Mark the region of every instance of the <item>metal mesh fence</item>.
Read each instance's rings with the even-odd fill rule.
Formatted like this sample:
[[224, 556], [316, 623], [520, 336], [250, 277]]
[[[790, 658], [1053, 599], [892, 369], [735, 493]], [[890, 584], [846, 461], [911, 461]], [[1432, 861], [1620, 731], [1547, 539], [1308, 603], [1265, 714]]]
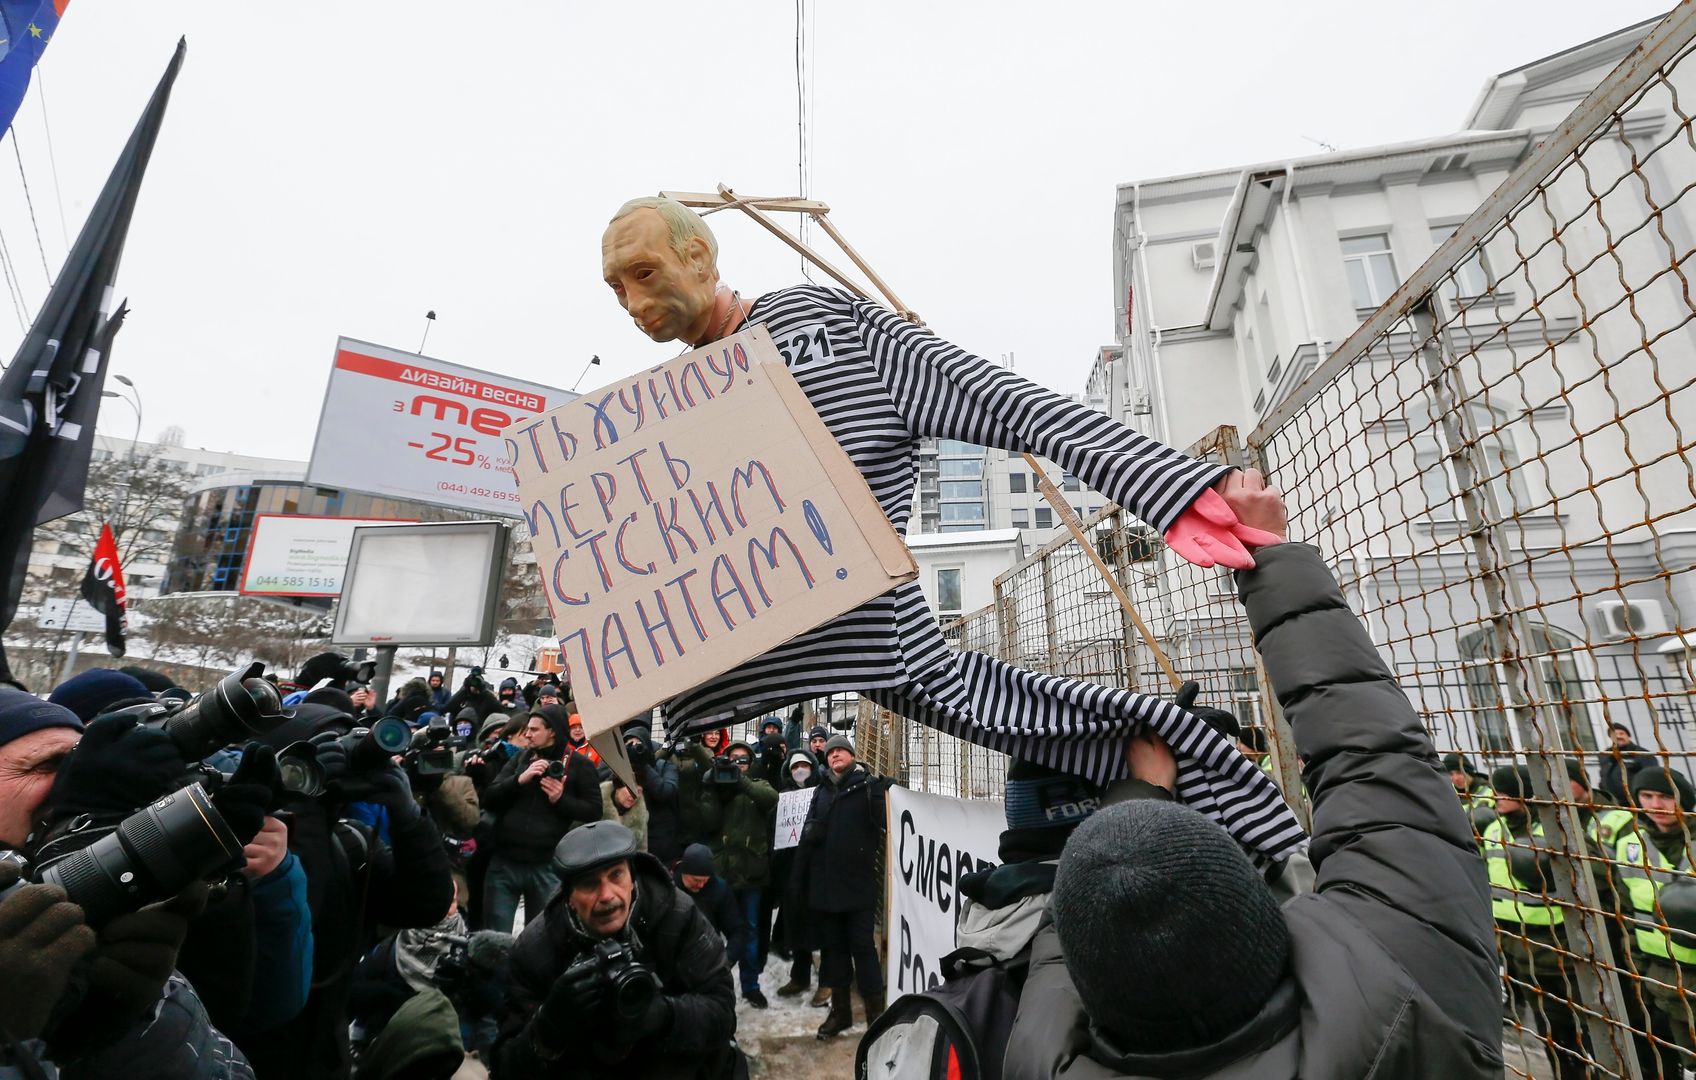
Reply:
[[[1261, 468], [1287, 493], [1293, 538], [1319, 546], [1444, 754], [1463, 754], [1472, 776], [1458, 773], [1492, 877], [1512, 1075], [1677, 1077], [1696, 1067], [1696, 935], [1696, 886], [1688, 825], [1696, 791], [1668, 797], [1637, 788], [1652, 768], [1696, 776], [1696, 574], [1696, 303], [1689, 283], [1696, 246], [1695, 15], [1687, 4], [1671, 14], [1359, 330], [1245, 438], [1223, 428], [1191, 452]], [[1143, 526], [1111, 507], [1086, 522], [1088, 534], [1180, 673], [1203, 684], [1202, 701], [1233, 709], [1300, 811], [1300, 773], [1227, 576], [1176, 561]], [[994, 604], [944, 627], [954, 642], [1037, 670], [1168, 694], [1171, 688], [1099, 574], [1069, 538], [1046, 546], [996, 581]], [[968, 797], [999, 795], [1006, 762], [869, 706], [860, 719], [881, 768], [921, 789]], [[1523, 801], [1483, 792], [1494, 769], [1522, 767]]]

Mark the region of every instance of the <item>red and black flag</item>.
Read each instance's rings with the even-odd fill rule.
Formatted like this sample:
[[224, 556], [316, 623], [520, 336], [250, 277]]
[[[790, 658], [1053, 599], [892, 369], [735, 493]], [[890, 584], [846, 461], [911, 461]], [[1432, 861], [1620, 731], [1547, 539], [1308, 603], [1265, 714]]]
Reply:
[[80, 589], [81, 596], [90, 606], [104, 614], [106, 623], [105, 635], [109, 652], [116, 657], [124, 656], [127, 630], [126, 593], [117, 545], [110, 524], [106, 522], [102, 529]]

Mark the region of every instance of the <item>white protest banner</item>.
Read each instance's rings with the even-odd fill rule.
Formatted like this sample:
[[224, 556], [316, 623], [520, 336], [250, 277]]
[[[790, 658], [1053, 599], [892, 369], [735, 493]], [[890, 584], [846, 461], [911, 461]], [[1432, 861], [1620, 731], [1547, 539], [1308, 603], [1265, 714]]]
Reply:
[[781, 850], [798, 846], [802, 829], [817, 791], [816, 787], [780, 792], [775, 822], [773, 850]]
[[308, 471], [308, 484], [359, 491], [511, 517], [517, 515], [517, 496], [504, 472], [509, 468], [500, 434], [510, 424], [574, 399], [571, 393], [344, 337], [339, 338]]
[[261, 514], [255, 517], [243, 566], [243, 576], [239, 591], [246, 595], [339, 597], [355, 528], [364, 525], [378, 525], [406, 519], [369, 519], [298, 515]]
[[505, 446], [574, 696], [589, 734], [609, 729], [917, 576], [916, 565], [854, 465], [826, 429], [762, 327], [756, 326], [506, 429]]
[[994, 866], [1005, 821], [1003, 802], [996, 800], [968, 800], [913, 792], [898, 786], [888, 788], [887, 919], [887, 983], [890, 1001], [906, 993], [924, 990], [941, 984], [940, 960], [955, 950], [955, 929], [959, 904], [958, 881], [963, 875]]

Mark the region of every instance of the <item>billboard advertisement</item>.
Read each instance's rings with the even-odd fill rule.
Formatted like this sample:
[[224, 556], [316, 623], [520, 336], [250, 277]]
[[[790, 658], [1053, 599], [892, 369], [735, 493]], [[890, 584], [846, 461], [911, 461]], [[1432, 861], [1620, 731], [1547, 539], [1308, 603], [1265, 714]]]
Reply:
[[388, 524], [392, 519], [369, 519], [300, 515], [260, 514], [255, 517], [243, 566], [243, 576], [239, 591], [245, 595], [292, 597], [339, 597], [356, 526]]
[[519, 515], [518, 499], [501, 433], [510, 425], [575, 399], [576, 394], [344, 337], [339, 338], [308, 471], [308, 483], [511, 517]]

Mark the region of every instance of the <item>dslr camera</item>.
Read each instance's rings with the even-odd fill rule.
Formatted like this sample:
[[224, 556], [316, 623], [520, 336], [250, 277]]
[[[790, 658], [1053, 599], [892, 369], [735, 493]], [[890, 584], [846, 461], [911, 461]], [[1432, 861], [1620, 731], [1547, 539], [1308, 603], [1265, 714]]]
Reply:
[[454, 771], [454, 753], [461, 746], [446, 715], [434, 715], [425, 727], [410, 735], [409, 748], [404, 752], [403, 765], [414, 777], [425, 778], [445, 775]]
[[615, 1014], [620, 1020], [633, 1021], [641, 1018], [660, 989], [659, 981], [652, 971], [637, 961], [626, 945], [611, 939], [598, 941], [591, 952], [571, 965], [568, 970], [576, 970], [585, 966], [596, 967], [610, 991], [609, 998]]
[[[346, 756], [350, 771], [354, 773], [366, 772], [380, 767], [392, 757], [408, 753], [412, 745], [412, 731], [399, 717], [383, 717], [368, 727], [356, 727], [330, 744], [339, 747]], [[277, 755], [281, 785], [286, 792], [307, 797], [319, 797], [327, 791], [330, 779], [318, 755], [318, 747], [309, 741], [298, 741], [283, 748]]]
[[86, 846], [75, 846], [86, 834], [75, 829], [48, 842], [38, 850], [31, 874], [23, 875], [0, 896], [29, 880], [64, 887], [69, 900], [83, 908], [89, 925], [98, 928], [117, 916], [175, 896], [194, 881], [218, 879], [242, 865], [242, 845], [198, 782], [156, 799]]
[[256, 662], [228, 674], [210, 689], [188, 701], [173, 697], [114, 710], [117, 715], [136, 715], [140, 724], [161, 729], [172, 741], [185, 761], [194, 763], [227, 746], [264, 735], [288, 718], [275, 685], [263, 677], [265, 664]]
[[543, 771], [542, 776], [549, 779], [564, 780], [567, 774], [567, 767], [565, 761], [561, 759], [555, 759], [548, 762]]
[[739, 786], [743, 778], [742, 770], [730, 757], [721, 755], [715, 758], [706, 778], [706, 782], [713, 785], [730, 787]]

